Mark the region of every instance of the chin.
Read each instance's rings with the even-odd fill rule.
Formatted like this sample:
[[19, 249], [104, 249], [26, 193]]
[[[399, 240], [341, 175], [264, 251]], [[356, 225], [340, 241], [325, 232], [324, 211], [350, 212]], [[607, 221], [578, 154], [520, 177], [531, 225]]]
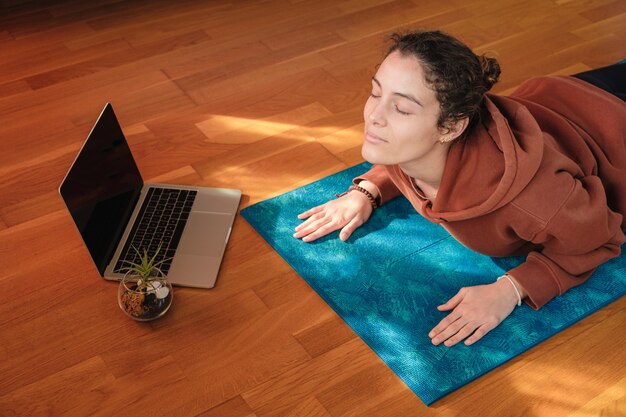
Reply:
[[365, 142], [362, 147], [361, 154], [364, 160], [372, 164], [388, 165], [389, 164], [379, 150], [374, 148], [374, 146]]

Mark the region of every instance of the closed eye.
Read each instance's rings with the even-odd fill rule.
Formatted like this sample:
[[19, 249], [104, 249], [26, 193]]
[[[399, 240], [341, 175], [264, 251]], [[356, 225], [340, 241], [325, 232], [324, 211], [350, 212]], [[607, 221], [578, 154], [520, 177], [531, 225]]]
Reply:
[[406, 112], [403, 111], [399, 109], [397, 105], [394, 105], [394, 108], [396, 112], [402, 115], [410, 115], [410, 113]]

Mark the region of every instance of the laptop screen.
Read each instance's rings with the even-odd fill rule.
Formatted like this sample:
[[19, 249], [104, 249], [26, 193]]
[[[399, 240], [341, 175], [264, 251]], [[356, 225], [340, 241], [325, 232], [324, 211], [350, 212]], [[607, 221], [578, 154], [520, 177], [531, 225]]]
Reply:
[[143, 183], [141, 176], [111, 105], [107, 104], [97, 121], [60, 187], [60, 193], [102, 277], [114, 252], [139, 196]]

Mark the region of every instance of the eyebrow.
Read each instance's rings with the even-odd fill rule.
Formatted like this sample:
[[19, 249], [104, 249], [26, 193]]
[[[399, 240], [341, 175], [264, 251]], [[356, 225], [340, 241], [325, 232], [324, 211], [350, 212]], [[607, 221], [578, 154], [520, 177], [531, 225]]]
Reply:
[[[416, 98], [412, 95], [399, 92], [392, 92], [393, 95], [396, 95], [407, 99], [414, 102], [419, 105], [419, 106], [424, 107], [422, 103]], [[383, 87], [382, 86], [380, 82], [374, 77], [372, 77], [372, 81], [373, 81], [381, 88]]]

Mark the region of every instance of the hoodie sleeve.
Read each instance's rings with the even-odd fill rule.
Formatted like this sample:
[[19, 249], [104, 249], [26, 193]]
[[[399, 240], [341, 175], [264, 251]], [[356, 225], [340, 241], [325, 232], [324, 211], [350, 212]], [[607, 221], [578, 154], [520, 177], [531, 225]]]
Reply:
[[353, 183], [357, 185], [362, 181], [366, 180], [374, 184], [378, 188], [381, 205], [400, 195], [401, 193], [390, 177], [388, 167], [381, 165], [374, 165], [368, 172], [358, 177], [353, 179]]
[[557, 212], [547, 222], [543, 228], [528, 240], [542, 247], [541, 251], [531, 252], [524, 263], [508, 272], [528, 293], [527, 303], [535, 309], [539, 309], [553, 298], [582, 283], [593, 273], [598, 266], [610, 259], [620, 255], [620, 247], [626, 240], [621, 229], [622, 216], [608, 209], [604, 188], [599, 178], [595, 176], [588, 176], [581, 179], [573, 179], [572, 188], [567, 198]]

